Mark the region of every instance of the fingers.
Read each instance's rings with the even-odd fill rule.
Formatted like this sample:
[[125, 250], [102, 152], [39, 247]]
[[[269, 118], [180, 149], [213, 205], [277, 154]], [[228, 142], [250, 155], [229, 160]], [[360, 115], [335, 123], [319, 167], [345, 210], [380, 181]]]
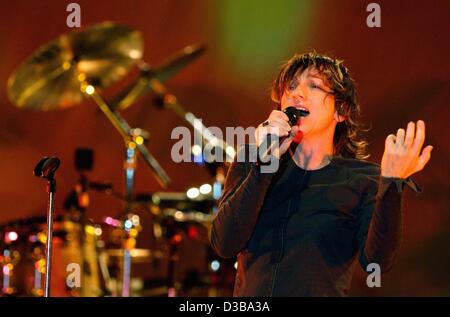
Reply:
[[414, 152], [419, 153], [423, 145], [425, 138], [425, 125], [424, 121], [420, 120], [418, 121], [417, 121], [415, 138], [413, 142], [413, 148]]
[[289, 120], [288, 116], [283, 112], [279, 110], [273, 110], [270, 114], [269, 116], [269, 120], [271, 120], [275, 118], [278, 118], [284, 121], [288, 122]]
[[287, 122], [280, 118], [276, 118], [272, 119], [269, 119], [269, 126], [275, 127], [279, 127], [281, 131], [285, 132], [289, 132], [291, 129], [291, 127]]
[[392, 145], [392, 141], [396, 147], [405, 146], [403, 147], [409, 148], [412, 146], [414, 151], [417, 153], [419, 152], [424, 142], [425, 138], [425, 124], [423, 120], [419, 120], [416, 125], [413, 121], [408, 123], [406, 131], [402, 128], [398, 128], [396, 135], [392, 134], [387, 137], [385, 146]]
[[282, 111], [278, 110], [273, 110], [275, 111], [272, 111], [271, 115], [274, 115], [278, 117], [287, 122], [289, 121], [289, 119], [287, 115]]
[[394, 134], [389, 134], [386, 139], [385, 142], [385, 146], [386, 148], [390, 148], [394, 146], [395, 145], [395, 141], [396, 137]]
[[404, 145], [409, 148], [412, 144], [414, 139], [415, 129], [415, 123], [411, 121], [408, 124], [404, 141]]
[[405, 130], [401, 128], [399, 130], [398, 128], [397, 134], [395, 140], [395, 144], [396, 146], [400, 146], [404, 144], [405, 132]]
[[431, 157], [431, 153], [433, 148], [433, 146], [429, 145], [430, 146], [426, 146], [419, 157], [418, 164], [418, 171], [422, 170], [426, 164], [427, 164]]
[[283, 137], [288, 136], [290, 131], [291, 131], [291, 127], [288, 122], [288, 118], [286, 114], [281, 111], [277, 110], [273, 110], [270, 115], [267, 121], [269, 124], [265, 125], [260, 124], [257, 130], [257, 139], [264, 135], [271, 134], [278, 135], [279, 137]]
[[282, 128], [288, 130], [289, 132], [290, 128], [289, 119], [287, 115], [283, 112], [278, 110], [273, 110], [275, 111], [272, 111], [269, 117], [269, 121], [272, 126], [273, 124], [271, 123], [277, 124]]
[[425, 124], [423, 120], [419, 120], [415, 123], [410, 121], [408, 124], [406, 130], [399, 128], [396, 135], [392, 134], [388, 135], [385, 141], [385, 152], [384, 152], [381, 165], [382, 175], [390, 175], [393, 177], [398, 177], [405, 178], [414, 173], [422, 170], [431, 158], [431, 152], [433, 148], [430, 144], [421, 151], [425, 138]]

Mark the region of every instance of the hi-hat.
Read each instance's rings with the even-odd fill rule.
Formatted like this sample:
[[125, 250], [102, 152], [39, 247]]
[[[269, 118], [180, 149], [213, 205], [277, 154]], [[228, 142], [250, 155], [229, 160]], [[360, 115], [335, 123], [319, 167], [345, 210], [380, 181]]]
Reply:
[[44, 111], [69, 107], [80, 103], [84, 96], [80, 89], [80, 82], [84, 81], [97, 87], [106, 87], [123, 77], [134, 64], [143, 57], [143, 42], [141, 33], [127, 26], [116, 24], [109, 22], [105, 22], [90, 27], [82, 31], [75, 31], [62, 35], [55, 40], [41, 47], [20, 66], [11, 76], [8, 81], [8, 94], [11, 101], [19, 108]]

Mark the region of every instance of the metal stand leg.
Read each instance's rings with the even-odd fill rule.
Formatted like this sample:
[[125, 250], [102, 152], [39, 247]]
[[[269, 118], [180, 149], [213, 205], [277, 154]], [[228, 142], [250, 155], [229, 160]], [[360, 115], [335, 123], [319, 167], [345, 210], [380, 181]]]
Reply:
[[[125, 181], [126, 185], [125, 189], [126, 195], [126, 203], [125, 210], [127, 214], [131, 212], [132, 205], [134, 198], [134, 193], [135, 175], [137, 159], [136, 152], [136, 143], [133, 141], [127, 141], [127, 147], [125, 165]], [[128, 232], [129, 228], [125, 225], [125, 231], [127, 232], [127, 236], [124, 242], [123, 264], [122, 293], [122, 297], [130, 297], [131, 266], [131, 250], [128, 241]]]
[[46, 271], [45, 282], [45, 288], [44, 297], [50, 297], [51, 270], [52, 250], [52, 239], [53, 217], [54, 203], [53, 199], [54, 193], [56, 189], [56, 183], [54, 179], [50, 179], [48, 182], [47, 189], [49, 195], [48, 202], [47, 225], [47, 230], [46, 253], [46, 268], [45, 273]]
[[123, 267], [123, 278], [122, 297], [129, 297], [130, 293], [131, 270], [131, 259], [130, 250], [129, 250], [125, 248], [124, 250]]

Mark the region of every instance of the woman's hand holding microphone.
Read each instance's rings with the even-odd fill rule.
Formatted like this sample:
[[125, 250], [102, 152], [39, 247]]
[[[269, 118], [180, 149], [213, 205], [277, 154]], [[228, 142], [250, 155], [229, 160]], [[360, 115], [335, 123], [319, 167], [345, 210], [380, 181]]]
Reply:
[[[259, 125], [256, 129], [255, 133], [255, 137], [258, 148], [264, 143], [262, 142], [267, 142], [268, 138], [268, 135], [272, 135], [269, 139], [272, 139], [271, 144], [273, 141], [273, 137], [278, 137], [280, 142], [276, 142], [274, 148], [270, 148], [271, 154], [272, 155], [279, 159], [289, 148], [294, 139], [299, 139], [298, 134], [300, 130], [299, 125], [293, 125], [291, 128], [288, 115], [282, 111], [277, 110], [273, 110], [270, 114], [268, 119]], [[265, 148], [269, 148], [269, 145], [265, 145]]]

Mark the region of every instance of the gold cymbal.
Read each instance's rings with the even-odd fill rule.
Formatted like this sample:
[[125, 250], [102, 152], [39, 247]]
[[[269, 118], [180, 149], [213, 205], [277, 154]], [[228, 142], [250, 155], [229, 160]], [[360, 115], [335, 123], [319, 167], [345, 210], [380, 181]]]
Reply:
[[126, 26], [109, 22], [105, 22], [87, 28], [82, 31], [75, 31], [62, 35], [55, 40], [41, 47], [22, 64], [16, 70], [8, 80], [8, 94], [10, 99], [17, 107], [30, 110], [40, 110], [45, 111], [70, 107], [80, 103], [84, 96], [80, 89], [80, 82], [85, 81], [97, 87], [107, 87], [124, 76], [130, 68], [143, 56], [143, 42], [141, 33]]

